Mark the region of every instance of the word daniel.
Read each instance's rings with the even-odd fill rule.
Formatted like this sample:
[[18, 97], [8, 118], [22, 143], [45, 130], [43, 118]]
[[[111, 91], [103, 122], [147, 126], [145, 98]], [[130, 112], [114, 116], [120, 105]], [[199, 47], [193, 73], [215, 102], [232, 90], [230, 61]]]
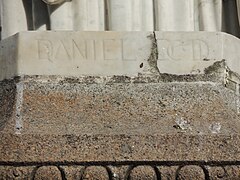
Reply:
[[[39, 39], [36, 41], [38, 52], [38, 59], [41, 60], [57, 61], [58, 60], [111, 60], [115, 61], [119, 60], [128, 61], [133, 61], [137, 60], [137, 56], [140, 52], [145, 50], [137, 45], [137, 41], [133, 39], [104, 39], [100, 40], [88, 39], [73, 39], [59, 40]], [[178, 61], [185, 60], [186, 54], [190, 57], [189, 59], [196, 61], [200, 61], [207, 58], [209, 53], [208, 44], [202, 40], [194, 39], [183, 42], [180, 40], [157, 39], [158, 45], [160, 46], [158, 60], [164, 61], [165, 60], [169, 60]]]

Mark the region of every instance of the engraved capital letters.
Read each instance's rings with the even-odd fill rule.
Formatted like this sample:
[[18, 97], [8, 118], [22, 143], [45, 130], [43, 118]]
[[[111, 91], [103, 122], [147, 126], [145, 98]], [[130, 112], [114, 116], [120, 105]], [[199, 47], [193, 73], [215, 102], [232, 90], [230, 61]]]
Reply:
[[159, 60], [163, 60], [182, 61], [190, 61], [188, 60], [200, 61], [208, 57], [209, 53], [209, 51], [208, 44], [205, 42], [201, 40], [196, 39], [194, 40], [188, 40], [184, 41], [180, 40], [172, 40], [158, 39], [159, 54]]

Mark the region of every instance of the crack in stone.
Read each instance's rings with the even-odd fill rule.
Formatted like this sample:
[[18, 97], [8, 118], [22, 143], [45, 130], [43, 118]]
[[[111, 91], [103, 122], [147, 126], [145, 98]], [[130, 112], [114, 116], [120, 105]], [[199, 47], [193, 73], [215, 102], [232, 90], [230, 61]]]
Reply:
[[159, 52], [158, 51], [158, 47], [157, 40], [155, 32], [152, 32], [154, 33], [148, 36], [148, 37], [152, 42], [151, 53], [147, 61], [147, 66], [145, 68], [144, 72], [145, 74], [154, 75], [160, 75], [160, 71], [157, 64]]

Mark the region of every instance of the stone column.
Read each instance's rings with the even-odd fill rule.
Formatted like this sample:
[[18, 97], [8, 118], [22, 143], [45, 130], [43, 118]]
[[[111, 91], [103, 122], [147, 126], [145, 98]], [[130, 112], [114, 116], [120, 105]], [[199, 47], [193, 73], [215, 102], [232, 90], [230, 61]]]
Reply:
[[108, 0], [108, 12], [109, 30], [120, 31], [142, 31], [153, 31], [154, 29], [154, 18], [153, 5], [153, 1], [151, 0]]
[[1, 20], [1, 28], [2, 26], [1, 39], [2, 39], [6, 38], [20, 31], [24, 31], [28, 30], [27, 15], [26, 16], [24, 5], [22, 0], [0, 0], [0, 4]]

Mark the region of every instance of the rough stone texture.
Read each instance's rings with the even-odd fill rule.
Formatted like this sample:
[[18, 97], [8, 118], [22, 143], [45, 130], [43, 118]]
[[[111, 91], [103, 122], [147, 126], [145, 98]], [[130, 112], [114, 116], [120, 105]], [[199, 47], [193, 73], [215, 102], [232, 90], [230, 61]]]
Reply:
[[82, 176], [85, 169], [84, 170], [84, 166], [78, 166], [74, 165], [76, 166], [61, 166], [61, 168], [65, 171], [63, 171], [67, 180], [70, 180], [81, 179]]
[[195, 180], [202, 180], [206, 179], [206, 176], [204, 172], [203, 168], [202, 168], [199, 166], [185, 166], [180, 168], [179, 168], [177, 172], [177, 179], [180, 180], [184, 180], [188, 179]]
[[92, 166], [88, 167], [85, 169], [83, 174], [82, 177], [83, 180], [94, 179], [101, 179], [106, 180], [110, 179], [107, 169], [105, 167], [95, 166], [90, 167]]
[[240, 177], [240, 169], [239, 165], [235, 165], [237, 166], [229, 166], [213, 167], [207, 167], [208, 171], [209, 171], [209, 175], [210, 179], [222, 179], [226, 180], [229, 179], [234, 180], [238, 180]]
[[59, 169], [57, 167], [51, 166], [42, 166], [44, 167], [40, 167], [36, 169], [33, 179], [40, 180], [45, 179], [60, 180], [62, 179], [61, 173]]
[[161, 180], [176, 180], [176, 175], [177, 169], [180, 167], [176, 166], [172, 166], [168, 165], [170, 166], [160, 166], [158, 167], [159, 171], [161, 174]]
[[137, 167], [133, 167], [135, 168], [131, 169], [130, 173], [127, 178], [128, 179], [140, 179], [142, 178], [147, 180], [150, 179], [148, 180], [152, 179], [150, 180], [156, 180], [158, 176], [160, 179], [160, 177], [159, 173], [157, 177], [157, 175], [154, 169], [155, 168], [153, 168], [150, 166], [139, 166]]
[[81, 77], [77, 78], [54, 76], [25, 76], [1, 82], [0, 97], [2, 104], [0, 108], [1, 116], [0, 122], [1, 126], [0, 139], [0, 179], [25, 179], [49, 177], [68, 179], [157, 179], [215, 179], [223, 177], [223, 179], [239, 179], [239, 174], [240, 144], [239, 105], [240, 100], [237, 90], [226, 87], [221, 78], [210, 73], [205, 75], [177, 76], [164, 74], [153, 77], [148, 76], [130, 77], [123, 76], [107, 77]]
[[0, 179], [3, 180], [9, 180], [7, 179], [12, 180], [14, 179], [19, 180], [26, 179], [30, 179], [34, 176], [32, 175], [35, 169], [35, 167], [33, 166], [17, 166], [19, 167], [13, 166], [5, 166], [1, 165], [0, 168]]
[[[223, 88], [221, 84], [206, 82], [197, 82], [187, 83], [183, 82], [161, 83], [98, 83], [87, 84], [83, 83], [78, 84], [74, 83], [67, 83], [63, 81], [48, 82], [44, 83], [36, 82], [26, 80], [23, 84], [23, 95], [18, 98], [24, 102], [20, 105], [21, 111], [19, 115], [23, 124], [22, 134], [36, 133], [59, 134], [63, 135], [68, 134], [77, 134], [80, 132], [84, 134], [106, 134], [115, 134], [124, 133], [133, 135], [144, 132], [153, 134], [166, 133], [174, 133], [183, 131], [200, 134], [203, 133], [213, 133], [211, 127], [218, 123], [222, 126], [220, 132], [227, 134], [238, 132], [238, 97], [230, 90]], [[232, 126], [233, 121], [236, 125]]]

